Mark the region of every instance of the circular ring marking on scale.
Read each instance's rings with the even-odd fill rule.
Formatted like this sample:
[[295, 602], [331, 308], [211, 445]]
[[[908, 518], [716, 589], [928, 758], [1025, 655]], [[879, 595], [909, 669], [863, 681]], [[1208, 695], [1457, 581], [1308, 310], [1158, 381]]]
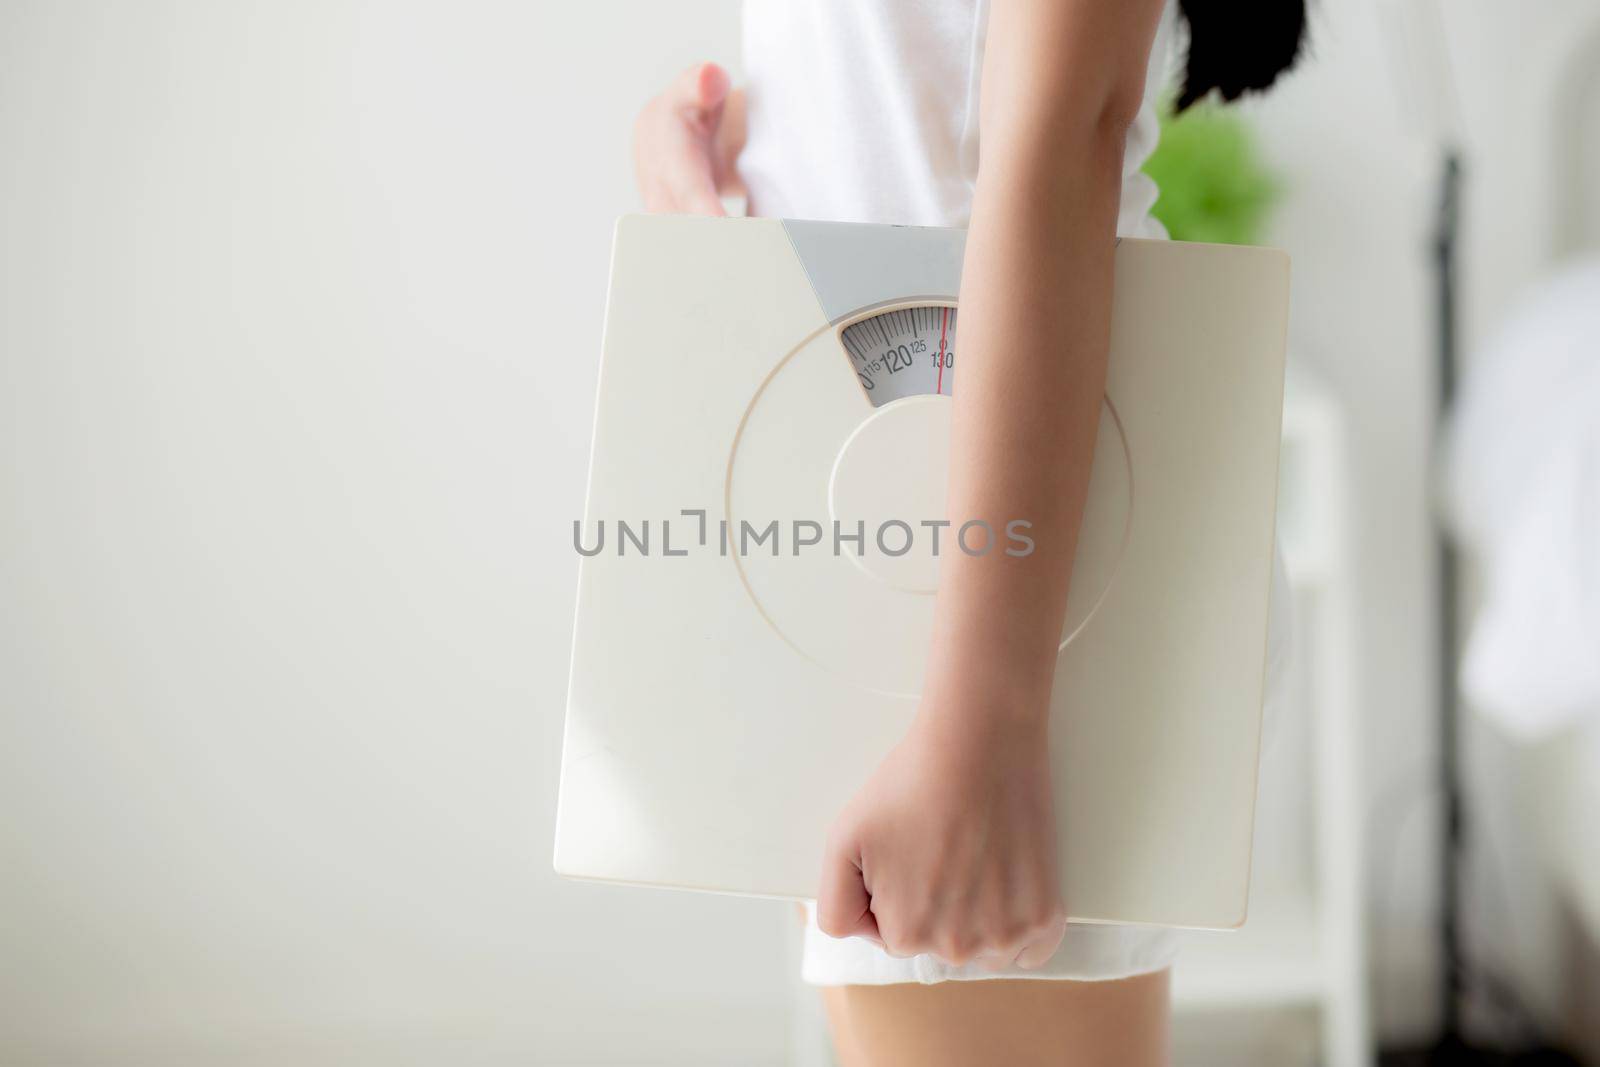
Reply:
[[[841, 448], [832, 469], [829, 488], [830, 517], [848, 528], [862, 528], [867, 551], [845, 557], [865, 574], [904, 594], [930, 596], [937, 591], [939, 557], [963, 550], [958, 524], [938, 525], [947, 515], [945, 456], [949, 456], [951, 401], [944, 396], [928, 395], [898, 399], [865, 418]], [[1107, 596], [1131, 535], [1132, 470], [1124, 426], [1108, 396], [1103, 403], [1090, 494], [1073, 573], [1073, 586], [1060, 647], [1064, 649], [1088, 624]], [[973, 552], [1025, 551], [1028, 547], [1001, 528], [965, 542]]]
[[[748, 404], [729, 452], [724, 504], [730, 531], [730, 559], [752, 604], [773, 632], [800, 656], [866, 690], [914, 698], [919, 691], [926, 636], [930, 636], [938, 560], [932, 556], [932, 532], [922, 521], [943, 519], [949, 432], [949, 397], [930, 394], [904, 397], [874, 409], [864, 396], [838, 338], [841, 324], [817, 329], [777, 361]], [[1108, 396], [1102, 409], [1088, 504], [1080, 534], [1061, 645], [1062, 649], [1081, 633], [1107, 598], [1132, 530], [1132, 464], [1122, 420]], [[742, 518], [755, 523], [811, 516], [837, 522], [852, 536], [859, 521], [865, 538], [859, 551], [831, 552], [827, 541], [791, 556], [787, 529], [781, 555], [759, 546], [742, 548], [737, 534]], [[939, 554], [958, 549], [954, 527], [941, 528]], [[1004, 529], [992, 531], [990, 551], [1003, 551], [1009, 541]], [[881, 639], [886, 632], [898, 635], [892, 644]]]

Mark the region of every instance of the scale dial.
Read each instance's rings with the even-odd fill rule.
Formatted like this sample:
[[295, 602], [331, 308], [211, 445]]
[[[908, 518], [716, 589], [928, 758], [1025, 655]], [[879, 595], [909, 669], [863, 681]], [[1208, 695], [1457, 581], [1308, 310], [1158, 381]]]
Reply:
[[930, 304], [901, 307], [879, 312], [845, 326], [839, 335], [858, 379], [870, 402], [879, 407], [911, 395], [953, 395], [957, 309], [950, 305]]

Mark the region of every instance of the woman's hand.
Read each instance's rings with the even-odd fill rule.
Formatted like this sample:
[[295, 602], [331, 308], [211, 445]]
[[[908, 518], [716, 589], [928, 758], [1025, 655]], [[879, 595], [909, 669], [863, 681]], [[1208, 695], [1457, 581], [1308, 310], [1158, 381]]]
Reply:
[[637, 181], [647, 212], [725, 216], [720, 195], [740, 193], [734, 163], [744, 141], [743, 94], [731, 89], [728, 73], [714, 63], [702, 63], [689, 68], [664, 92], [650, 101], [639, 115], [634, 127], [634, 150]]
[[925, 697], [914, 725], [836, 820], [825, 855], [817, 919], [822, 930], [833, 937], [862, 936], [877, 942], [896, 957], [930, 952], [957, 966], [972, 961], [997, 969], [1016, 963], [1024, 967], [1040, 966], [1056, 952], [1064, 933], [1045, 715], [974, 710], [948, 687]]

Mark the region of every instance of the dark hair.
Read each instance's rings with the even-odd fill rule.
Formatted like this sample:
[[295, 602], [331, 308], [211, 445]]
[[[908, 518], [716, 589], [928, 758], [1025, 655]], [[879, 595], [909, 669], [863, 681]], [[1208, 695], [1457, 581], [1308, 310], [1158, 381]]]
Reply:
[[1248, 91], [1267, 89], [1281, 73], [1293, 66], [1301, 51], [1305, 34], [1306, 13], [1304, 0], [1179, 0], [1179, 9], [1188, 26], [1189, 36], [1186, 71], [1175, 109], [1181, 111], [1216, 89], [1224, 100], [1232, 101]]

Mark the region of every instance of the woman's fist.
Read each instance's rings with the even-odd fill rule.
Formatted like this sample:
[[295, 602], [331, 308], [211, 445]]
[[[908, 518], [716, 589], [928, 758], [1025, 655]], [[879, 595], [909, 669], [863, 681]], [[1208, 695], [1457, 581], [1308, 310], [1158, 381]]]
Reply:
[[925, 701], [914, 726], [835, 821], [825, 854], [817, 921], [831, 937], [862, 936], [876, 941], [895, 957], [931, 953], [956, 966], [974, 961], [996, 969], [1013, 964], [1037, 967], [1053, 956], [1064, 934], [1065, 918], [1060, 896], [1048, 747], [1042, 715], [1024, 725], [1010, 717], [962, 713], [936, 698]]

